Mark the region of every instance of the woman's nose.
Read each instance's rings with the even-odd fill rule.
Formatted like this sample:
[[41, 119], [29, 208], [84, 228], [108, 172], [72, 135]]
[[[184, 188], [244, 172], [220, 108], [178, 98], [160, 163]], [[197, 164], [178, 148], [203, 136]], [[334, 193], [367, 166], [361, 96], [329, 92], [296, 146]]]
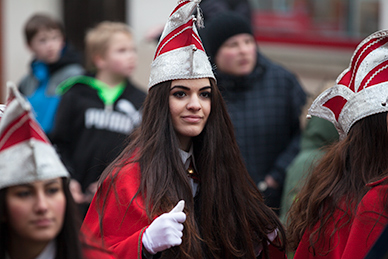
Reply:
[[192, 95], [189, 100], [188, 104], [187, 105], [187, 109], [191, 110], [195, 110], [197, 111], [201, 109], [201, 106], [199, 98], [197, 95]]
[[48, 208], [48, 204], [46, 195], [43, 193], [37, 193], [36, 197], [36, 201], [35, 208], [36, 212], [41, 213], [42, 213], [46, 212]]

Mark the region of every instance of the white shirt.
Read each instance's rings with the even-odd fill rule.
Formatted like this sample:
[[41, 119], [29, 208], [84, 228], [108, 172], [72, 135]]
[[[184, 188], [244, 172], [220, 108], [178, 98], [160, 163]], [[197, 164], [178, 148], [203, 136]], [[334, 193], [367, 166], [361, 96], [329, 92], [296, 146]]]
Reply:
[[[195, 168], [195, 162], [193, 154], [193, 147], [192, 145], [189, 151], [189, 152], [179, 149], [179, 151], [182, 161], [184, 165], [185, 170], [187, 170], [189, 168], [191, 160], [193, 165]], [[197, 194], [198, 188], [198, 183], [195, 183], [193, 179], [190, 177], [189, 179], [191, 184], [193, 197]]]

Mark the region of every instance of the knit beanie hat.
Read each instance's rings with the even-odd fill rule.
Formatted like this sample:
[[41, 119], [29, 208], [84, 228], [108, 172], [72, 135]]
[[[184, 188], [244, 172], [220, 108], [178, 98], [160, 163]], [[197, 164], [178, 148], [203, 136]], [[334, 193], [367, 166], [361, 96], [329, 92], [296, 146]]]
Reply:
[[231, 37], [240, 34], [247, 33], [253, 36], [253, 32], [249, 20], [237, 13], [232, 11], [226, 11], [218, 14], [207, 23], [204, 29], [200, 30], [200, 34], [204, 44], [206, 52], [210, 55], [211, 60], [214, 64], [215, 60], [215, 57], [221, 45]]

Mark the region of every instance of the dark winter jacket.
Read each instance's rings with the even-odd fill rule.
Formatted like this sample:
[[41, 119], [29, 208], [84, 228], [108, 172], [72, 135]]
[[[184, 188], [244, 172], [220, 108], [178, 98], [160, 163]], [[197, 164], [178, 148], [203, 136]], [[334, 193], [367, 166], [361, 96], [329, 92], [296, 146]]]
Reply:
[[139, 110], [145, 98], [145, 93], [136, 88], [131, 82], [127, 81], [119, 88], [113, 89], [93, 77], [79, 76], [80, 77], [71, 78], [60, 86], [60, 89], [63, 94], [57, 113], [55, 122], [55, 126], [51, 135], [51, 139], [59, 152], [64, 163], [69, 170], [73, 178], [80, 182], [84, 191], [91, 183], [95, 182], [108, 164], [114, 160], [127, 144], [127, 136], [140, 124], [141, 118], [141, 114]]
[[[235, 129], [236, 138], [246, 164], [248, 171], [256, 183], [263, 181], [266, 175], [270, 175], [278, 182], [281, 188], [284, 181], [286, 169], [299, 151], [300, 127], [299, 117], [306, 100], [306, 95], [295, 76], [280, 66], [273, 63], [261, 54], [257, 55], [257, 64], [253, 72], [249, 76], [237, 77], [224, 74], [216, 70], [217, 83], [221, 90]], [[277, 196], [277, 206], [279, 206], [281, 190], [279, 187], [278, 193], [271, 196]]]

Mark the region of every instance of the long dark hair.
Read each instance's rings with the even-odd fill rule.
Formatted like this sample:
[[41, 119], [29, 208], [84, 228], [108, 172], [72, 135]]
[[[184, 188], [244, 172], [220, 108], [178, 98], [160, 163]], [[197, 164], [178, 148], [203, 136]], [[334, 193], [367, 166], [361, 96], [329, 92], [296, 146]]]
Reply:
[[[57, 250], [56, 259], [65, 259], [67, 258], [82, 259], [82, 253], [81, 244], [79, 240], [79, 231], [81, 223], [77, 208], [69, 189], [68, 182], [68, 178], [62, 178], [62, 184], [64, 193], [66, 200], [66, 207], [64, 221], [63, 226], [61, 230], [58, 234], [56, 238]], [[8, 226], [6, 221], [7, 217], [6, 196], [7, 188], [0, 189], [0, 239], [2, 242], [0, 242], [0, 259], [5, 259], [5, 253], [7, 250], [7, 242], [4, 241], [9, 239], [8, 234]]]
[[79, 231], [82, 223], [78, 208], [74, 200], [69, 188], [69, 180], [64, 178], [62, 180], [63, 184], [63, 188], [66, 199], [66, 208], [64, 221], [62, 229], [57, 237], [57, 252], [56, 259], [75, 258], [83, 258], [82, 251], [82, 247], [81, 243], [79, 239]]
[[[150, 89], [143, 106], [143, 119], [140, 128], [133, 133], [130, 143], [113, 163], [105, 170], [100, 179], [100, 185], [109, 177], [111, 183], [108, 187], [114, 191], [115, 178], [122, 167], [129, 163], [138, 162], [141, 170], [141, 180], [138, 192], [132, 199], [130, 206], [136, 196], [141, 196], [145, 202], [147, 216], [150, 220], [159, 215], [172, 209], [179, 200], [183, 199], [186, 203], [184, 212], [188, 215], [185, 223], [183, 243], [162, 253], [163, 258], [203, 258], [203, 252], [215, 258], [254, 258], [254, 247], [259, 244], [263, 244], [263, 257], [268, 259], [268, 243], [273, 243], [268, 240], [267, 235], [277, 229], [279, 237], [273, 244], [280, 249], [284, 249], [285, 243], [285, 235], [283, 227], [274, 212], [263, 203], [263, 199], [259, 191], [247, 172], [235, 139], [232, 123], [227, 113], [226, 106], [214, 81], [211, 79], [211, 111], [206, 126], [200, 135], [193, 138], [193, 143], [196, 166], [201, 176], [200, 194], [195, 199], [200, 199], [199, 205], [198, 214], [194, 215], [194, 200], [188, 178], [178, 151], [179, 143], [174, 130], [170, 115], [169, 100], [171, 81], [161, 83]], [[99, 210], [101, 235], [104, 215], [105, 201], [102, 191], [97, 191], [97, 198], [102, 206]]]
[[6, 188], [4, 188], [0, 190], [0, 241], [1, 239], [0, 246], [0, 259], [5, 259], [5, 254], [7, 250], [7, 242], [4, 241], [8, 239], [8, 229], [6, 221], [7, 220], [6, 207]]
[[358, 205], [362, 198], [369, 189], [366, 184], [382, 178], [387, 175], [388, 165], [387, 153], [388, 147], [387, 118], [387, 112], [369, 116], [360, 120], [353, 125], [345, 139], [332, 145], [320, 162], [312, 171], [305, 184], [296, 198], [290, 210], [288, 219], [289, 225], [287, 229], [290, 249], [295, 251], [305, 231], [312, 231], [309, 237], [311, 249], [314, 254], [324, 254], [331, 251], [325, 251], [328, 245], [323, 251], [319, 244], [327, 243], [331, 241], [325, 240], [324, 235], [328, 225], [332, 223], [334, 213], [341, 211], [341, 223], [334, 222], [334, 227], [330, 235], [331, 239], [339, 229], [351, 223]]

